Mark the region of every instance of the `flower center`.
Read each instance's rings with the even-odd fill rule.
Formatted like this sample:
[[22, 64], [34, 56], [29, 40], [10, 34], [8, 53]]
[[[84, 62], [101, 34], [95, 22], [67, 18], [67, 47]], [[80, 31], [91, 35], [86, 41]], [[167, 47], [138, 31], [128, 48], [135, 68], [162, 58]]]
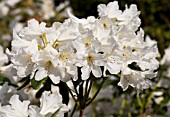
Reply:
[[62, 52], [59, 56], [60, 61], [61, 60], [68, 61], [69, 55], [69, 53], [67, 52]]

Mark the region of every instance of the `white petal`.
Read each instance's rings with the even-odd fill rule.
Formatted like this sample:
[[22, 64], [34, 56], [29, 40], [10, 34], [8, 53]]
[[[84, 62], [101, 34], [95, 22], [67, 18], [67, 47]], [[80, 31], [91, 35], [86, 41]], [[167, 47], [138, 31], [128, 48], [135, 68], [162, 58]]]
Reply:
[[119, 84], [118, 82], [118, 86], [121, 86], [123, 89], [124, 92], [128, 87], [129, 86], [128, 81], [126, 78], [126, 76], [125, 78], [122, 74], [121, 77]]
[[40, 108], [36, 106], [32, 105], [30, 105], [29, 108], [29, 117], [46, 117], [42, 115], [40, 113]]
[[107, 65], [105, 66], [108, 71], [112, 74], [118, 74], [120, 72], [121, 66], [117, 64], [107, 63]]
[[[40, 114], [45, 115], [50, 113], [54, 113], [55, 112], [62, 107], [63, 107], [62, 101], [62, 97], [60, 93], [58, 92], [60, 91], [57, 91], [51, 94], [47, 93], [49, 92], [44, 92], [40, 100], [41, 104], [40, 105], [40, 110], [41, 108]], [[59, 111], [60, 113], [60, 110]]]
[[43, 69], [39, 69], [36, 73], [35, 76], [35, 80], [39, 81], [48, 76], [47, 71], [46, 70], [42, 68]]
[[60, 81], [60, 77], [58, 76], [53, 75], [55, 74], [50, 74], [49, 76], [52, 81], [54, 84], [58, 84]]
[[92, 72], [95, 77], [101, 77], [102, 76], [102, 72], [100, 67], [98, 66], [93, 65], [92, 68]]
[[81, 71], [82, 75], [81, 73], [82, 80], [87, 80], [89, 78], [91, 70], [90, 70], [89, 66], [83, 66], [81, 69]]
[[17, 95], [13, 95], [10, 100], [9, 103], [12, 105], [7, 105], [3, 107], [5, 109], [3, 110], [7, 117], [27, 117], [28, 115], [28, 106], [30, 102], [31, 101], [25, 101], [21, 102], [19, 99], [19, 96]]

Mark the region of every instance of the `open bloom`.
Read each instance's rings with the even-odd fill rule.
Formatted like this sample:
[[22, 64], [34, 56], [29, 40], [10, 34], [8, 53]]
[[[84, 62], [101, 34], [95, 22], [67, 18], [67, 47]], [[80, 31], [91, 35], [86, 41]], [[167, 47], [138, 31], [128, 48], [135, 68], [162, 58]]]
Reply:
[[5, 117], [28, 117], [28, 106], [30, 102], [29, 101], [25, 101], [21, 102], [19, 99], [19, 96], [17, 95], [13, 95], [10, 99], [9, 104], [11, 105], [7, 105], [0, 107], [0, 114], [1, 112], [4, 116]]
[[101, 77], [102, 75], [102, 71], [100, 67], [100, 66], [104, 66], [105, 62], [105, 60], [104, 55], [100, 54], [97, 54], [95, 50], [93, 49], [95, 48], [89, 48], [86, 52], [84, 56], [82, 56], [80, 60], [77, 64], [78, 66], [82, 67], [81, 69], [82, 75], [81, 75], [83, 80], [87, 80], [90, 76], [91, 71], [92, 73], [95, 77]]
[[56, 92], [55, 92], [51, 94], [48, 92], [44, 92], [40, 100], [40, 107], [34, 105], [30, 105], [29, 108], [29, 116], [32, 117], [48, 117], [53, 115], [54, 114], [55, 114], [54, 117], [64, 117], [64, 113], [68, 111], [69, 110], [67, 106], [66, 105], [62, 103], [62, 97], [57, 90]]

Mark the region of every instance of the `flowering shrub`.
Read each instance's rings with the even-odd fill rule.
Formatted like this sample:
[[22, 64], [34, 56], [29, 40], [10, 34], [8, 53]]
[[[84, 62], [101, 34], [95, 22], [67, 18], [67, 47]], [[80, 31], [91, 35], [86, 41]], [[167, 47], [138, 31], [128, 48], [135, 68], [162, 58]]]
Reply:
[[[77, 18], [68, 11], [69, 18], [62, 23], [58, 22], [54, 22], [51, 27], [46, 27], [46, 22], [40, 22], [35, 19], [29, 20], [27, 27], [24, 27], [18, 34], [14, 29], [13, 34], [13, 39], [11, 43], [11, 51], [7, 49], [7, 53], [10, 58], [11, 63], [11, 73], [15, 73], [11, 76], [14, 77], [13, 82], [24, 81], [23, 85], [18, 89], [21, 89], [29, 84], [34, 89], [43, 89], [41, 98], [40, 99], [40, 107], [31, 105], [29, 105], [30, 101], [25, 101], [21, 102], [16, 94], [11, 97], [9, 101], [9, 105], [0, 106], [0, 114], [5, 117], [12, 117], [16, 116], [19, 117], [28, 116], [33, 117], [37, 116], [42, 117], [58, 117], [64, 116], [64, 113], [68, 111], [68, 107], [64, 104], [62, 102], [61, 92], [69, 92], [76, 104], [75, 108], [80, 109], [80, 117], [83, 117], [83, 111], [96, 97], [105, 82], [111, 77], [116, 76], [121, 78], [118, 84], [125, 91], [129, 86], [129, 85], [138, 89], [145, 89], [151, 86], [151, 83], [149, 79], [156, 77], [157, 73], [156, 71], [159, 67], [159, 63], [156, 58], [158, 55], [157, 42], [150, 43], [144, 40], [144, 32], [141, 27], [139, 30], [141, 22], [139, 16], [140, 12], [137, 10], [137, 6], [133, 4], [130, 7], [126, 6], [125, 11], [119, 10], [119, 6], [117, 1], [108, 3], [107, 5], [102, 4], [98, 5], [98, 18], [91, 16], [81, 19]], [[60, 89], [50, 94], [43, 90], [51, 91], [51, 85], [59, 86]], [[96, 84], [98, 87], [93, 95], [90, 95], [93, 84]], [[15, 105], [20, 104], [21, 106], [15, 108]], [[63, 102], [67, 104], [69, 100], [63, 101]], [[62, 84], [65, 88], [60, 88]], [[73, 117], [74, 110], [71, 115]], [[71, 84], [67, 83], [71, 81]]]

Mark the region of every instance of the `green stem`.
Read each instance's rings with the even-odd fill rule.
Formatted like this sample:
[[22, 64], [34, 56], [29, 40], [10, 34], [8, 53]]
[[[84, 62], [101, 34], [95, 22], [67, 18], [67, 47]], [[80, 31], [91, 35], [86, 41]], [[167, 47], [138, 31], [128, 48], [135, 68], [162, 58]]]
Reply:
[[90, 80], [88, 79], [87, 79], [85, 88], [85, 92], [84, 97], [88, 96], [87, 95], [88, 89], [88, 85]]
[[86, 103], [86, 102], [88, 99], [88, 88], [90, 79], [87, 79], [86, 83], [84, 96], [83, 99], [83, 106], [85, 109]]
[[126, 99], [125, 97], [122, 101], [120, 110], [119, 111], [119, 115], [122, 116], [123, 114], [123, 110], [126, 104]]
[[85, 106], [83, 105], [85, 105], [84, 102], [85, 104], [84, 100], [83, 91], [83, 87], [84, 81], [80, 83], [82, 84], [79, 85], [79, 93], [78, 98], [80, 105], [80, 111], [82, 108], [83, 110]]
[[89, 87], [86, 95], [87, 99], [86, 102], [88, 100], [91, 89], [93, 83], [93, 79], [91, 79], [90, 82], [90, 86]]
[[76, 87], [73, 82], [75, 81], [71, 78], [74, 89], [77, 96], [78, 96], [78, 92], [76, 88]]
[[96, 92], [90, 101], [87, 102], [86, 107], [90, 104], [92, 103], [92, 102], [96, 97], [100, 91], [106, 79], [107, 78], [103, 78], [103, 79], [100, 85], [99, 86], [98, 90]]
[[76, 103], [70, 116], [71, 117], [73, 117], [75, 111], [77, 107], [77, 105]]
[[154, 92], [157, 88], [158, 82], [153, 88], [153, 89], [149, 95], [147, 101], [145, 105], [145, 108], [147, 108], [151, 102], [153, 97]]
[[83, 110], [80, 110], [80, 112], [79, 117], [83, 117]]
[[76, 104], [77, 102], [77, 101], [74, 96], [71, 90], [66, 83], [64, 83], [72, 97], [75, 102]]
[[143, 104], [139, 96], [137, 96], [137, 101], [140, 107], [140, 111], [138, 112], [140, 112], [139, 117], [142, 117], [143, 113], [143, 108], [144, 110], [143, 105]]

